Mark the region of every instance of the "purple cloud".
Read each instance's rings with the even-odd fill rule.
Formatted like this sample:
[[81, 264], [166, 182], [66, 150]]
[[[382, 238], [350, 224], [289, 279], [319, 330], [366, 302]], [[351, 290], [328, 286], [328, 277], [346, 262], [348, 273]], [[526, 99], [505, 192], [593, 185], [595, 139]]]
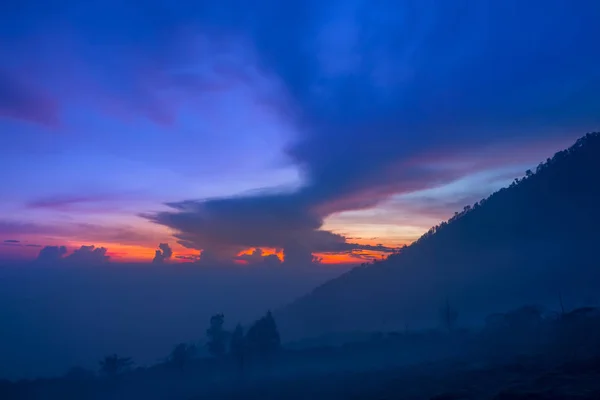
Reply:
[[[342, 236], [320, 229], [323, 221], [319, 214], [307, 208], [296, 195], [276, 194], [268, 196], [245, 197], [207, 201], [187, 202], [169, 204], [176, 212], [164, 212], [145, 216], [153, 222], [169, 226], [177, 232], [175, 236], [183, 246], [203, 251], [220, 260], [231, 260], [241, 251], [251, 247], [256, 248], [267, 247], [283, 249], [286, 264], [301, 265], [315, 262], [311, 253], [343, 251], [354, 249], [367, 249], [369, 246], [350, 243]], [[388, 252], [394, 250], [387, 247]]]
[[40, 245], [25, 243], [19, 240], [9, 239], [10, 240], [5, 240], [1, 243], [0, 244], [4, 246], [17, 247], [22, 247], [39, 248], [44, 247]]
[[107, 254], [107, 249], [103, 247], [97, 247], [93, 245], [82, 245], [79, 249], [75, 249], [70, 255], [67, 255], [68, 251], [66, 246], [46, 246], [40, 250], [37, 258], [37, 262], [50, 264], [63, 263], [77, 264], [82, 266], [102, 264], [108, 262], [110, 257]]
[[66, 246], [46, 246], [41, 249], [38, 255], [37, 261], [43, 263], [54, 263], [62, 261], [64, 256], [67, 254], [67, 250]]
[[18, 221], [4, 220], [0, 219], [0, 234], [7, 235], [14, 235], [43, 234], [51, 233], [56, 231], [56, 228], [49, 226], [28, 222]]
[[88, 242], [117, 243], [127, 245], [131, 245], [146, 246], [150, 243], [154, 242], [158, 239], [154, 233], [145, 231], [129, 225], [101, 225], [88, 223], [64, 222], [59, 224], [37, 223], [19, 221], [3, 220], [0, 219], [0, 234], [5, 235], [31, 237], [30, 239], [38, 242], [40, 236], [58, 237], [68, 239], [76, 238], [78, 240]]
[[107, 249], [103, 247], [97, 247], [93, 245], [88, 246], [84, 245], [78, 249], [74, 250], [70, 255], [64, 258], [65, 261], [75, 263], [79, 265], [91, 265], [100, 264], [108, 262], [110, 258], [107, 254]]
[[[192, 30], [175, 27], [170, 33], [150, 43], [141, 52], [139, 42], [122, 38], [115, 47], [103, 41], [92, 49], [72, 36], [73, 31], [49, 34], [42, 32], [32, 38], [24, 39], [7, 55], [19, 62], [4, 66], [4, 71], [0, 71], [0, 114], [52, 126], [60, 124], [59, 101], [65, 115], [74, 108], [84, 108], [98, 114], [126, 122], [138, 121], [141, 117], [161, 127], [172, 128], [177, 122], [182, 108], [194, 108], [196, 112], [210, 107], [216, 95], [232, 92], [239, 97], [240, 91], [251, 92], [261, 104], [275, 104], [272, 97], [279, 90], [264, 69], [259, 69], [260, 61], [254, 51], [254, 44], [242, 35], [232, 35], [228, 33], [207, 35], [200, 29]], [[15, 79], [23, 74], [21, 65], [27, 65], [27, 79]], [[60, 57], [49, 56], [48, 48], [60, 53]]]
[[75, 206], [84, 204], [94, 203], [108, 199], [109, 197], [86, 195], [75, 195], [73, 196], [55, 196], [38, 199], [27, 203], [26, 207], [31, 209], [44, 208], [55, 210], [68, 210]]
[[0, 70], [0, 117], [4, 117], [31, 122], [55, 129], [59, 124], [59, 114], [60, 110], [58, 102], [40, 88], [28, 83], [22, 78], [15, 74], [11, 74], [4, 70]]
[[160, 264], [165, 262], [166, 261], [170, 260], [173, 255], [173, 252], [168, 243], [160, 243], [158, 247], [160, 248], [155, 252], [155, 256], [152, 262], [155, 263]]

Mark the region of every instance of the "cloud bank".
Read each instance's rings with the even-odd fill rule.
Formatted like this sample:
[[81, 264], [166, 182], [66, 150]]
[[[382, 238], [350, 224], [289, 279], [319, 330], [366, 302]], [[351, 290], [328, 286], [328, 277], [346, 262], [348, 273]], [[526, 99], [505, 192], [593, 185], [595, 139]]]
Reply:
[[68, 263], [80, 265], [94, 265], [103, 264], [109, 261], [110, 258], [107, 254], [107, 249], [103, 247], [97, 247], [93, 245], [83, 245], [79, 248], [74, 250], [71, 254], [67, 255], [68, 251], [67, 246], [46, 246], [41, 249], [36, 260], [39, 263], [54, 265], [58, 263]]
[[[473, 1], [460, 8], [453, 0], [432, 2], [410, 1], [377, 3], [367, 2], [334, 2], [320, 8], [311, 2], [270, 9], [268, 20], [264, 9], [240, 10], [261, 22], [251, 34], [263, 63], [284, 82], [294, 112], [289, 115], [302, 133], [288, 148], [289, 159], [303, 171], [304, 183], [297, 191], [168, 203], [172, 210], [145, 217], [176, 231], [176, 237], [184, 246], [230, 256], [243, 247], [264, 247], [283, 248], [286, 262], [311, 263], [315, 253], [361, 249], [341, 235], [322, 229], [324, 219], [341, 212], [374, 207], [394, 195], [438, 187], [468, 175], [473, 170], [460, 164], [450, 166], [428, 155], [458, 151], [473, 154], [500, 141], [512, 141], [517, 148], [542, 139], [552, 140], [593, 129], [600, 124], [600, 104], [595, 93], [600, 87], [600, 77], [595, 71], [600, 62], [600, 56], [591, 50], [599, 30], [590, 15], [600, 15], [600, 4], [570, 5], [560, 1], [507, 2]], [[510, 150], [500, 158], [510, 164]]]

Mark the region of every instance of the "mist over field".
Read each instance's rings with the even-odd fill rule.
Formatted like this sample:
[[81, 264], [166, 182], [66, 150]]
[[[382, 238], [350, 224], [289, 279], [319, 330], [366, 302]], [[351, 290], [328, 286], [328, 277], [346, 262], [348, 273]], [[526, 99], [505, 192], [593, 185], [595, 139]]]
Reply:
[[269, 309], [283, 306], [325, 281], [342, 273], [345, 267], [287, 269], [281, 268], [207, 267], [200, 268], [194, 265], [109, 265], [88, 267], [80, 265], [41, 265], [0, 265], [0, 355], [0, 377], [13, 379], [60, 375], [76, 365], [96, 370], [99, 360], [108, 354], [117, 353], [132, 357], [138, 365], [152, 364], [167, 357], [175, 344], [182, 342], [204, 342], [210, 317], [216, 313], [225, 313], [228, 328], [232, 330], [236, 323], [249, 323]]

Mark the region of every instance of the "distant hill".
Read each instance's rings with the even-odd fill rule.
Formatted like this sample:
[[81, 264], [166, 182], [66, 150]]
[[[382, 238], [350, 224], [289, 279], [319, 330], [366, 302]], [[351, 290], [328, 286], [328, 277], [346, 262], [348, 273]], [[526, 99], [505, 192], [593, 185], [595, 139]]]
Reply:
[[600, 133], [591, 133], [579, 139], [571, 148], [559, 152], [520, 179], [473, 205], [465, 208], [447, 221], [433, 228], [414, 243], [383, 261], [354, 269], [322, 285], [277, 313], [282, 331], [290, 338], [356, 330], [394, 330], [417, 327], [433, 327], [437, 324], [440, 307], [448, 301], [459, 313], [458, 325], [466, 325], [480, 320], [488, 313], [528, 303], [540, 304], [557, 309], [561, 298], [566, 308], [599, 302], [600, 295]]

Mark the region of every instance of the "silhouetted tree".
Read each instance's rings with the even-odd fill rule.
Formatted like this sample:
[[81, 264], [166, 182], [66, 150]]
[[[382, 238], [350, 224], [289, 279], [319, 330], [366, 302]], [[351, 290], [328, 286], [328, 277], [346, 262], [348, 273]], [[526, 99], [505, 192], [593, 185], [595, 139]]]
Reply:
[[133, 363], [130, 357], [119, 357], [116, 353], [110, 356], [106, 356], [103, 360], [100, 361], [100, 371], [109, 377], [114, 378], [120, 373], [129, 368]]
[[182, 372], [185, 367], [193, 358], [196, 354], [196, 346], [189, 344], [181, 343], [176, 345], [171, 353], [168, 361]]
[[232, 356], [236, 361], [239, 365], [240, 371], [243, 371], [246, 351], [246, 346], [243, 327], [239, 324], [238, 324], [232, 334], [230, 344], [230, 351]]
[[450, 331], [454, 328], [456, 321], [458, 317], [458, 312], [450, 306], [449, 300], [446, 298], [446, 304], [440, 311], [440, 316], [443, 327], [449, 331]]
[[228, 335], [224, 328], [224, 315], [221, 313], [212, 316], [210, 320], [210, 326], [207, 330], [207, 334], [208, 340], [207, 346], [210, 354], [217, 358], [221, 357], [225, 354], [226, 350], [226, 340]]
[[274, 354], [278, 352], [281, 346], [281, 342], [279, 333], [274, 319], [270, 310], [266, 315], [255, 322], [248, 331], [246, 335], [246, 341], [249, 349], [254, 355], [259, 357], [268, 362], [270, 362]]

